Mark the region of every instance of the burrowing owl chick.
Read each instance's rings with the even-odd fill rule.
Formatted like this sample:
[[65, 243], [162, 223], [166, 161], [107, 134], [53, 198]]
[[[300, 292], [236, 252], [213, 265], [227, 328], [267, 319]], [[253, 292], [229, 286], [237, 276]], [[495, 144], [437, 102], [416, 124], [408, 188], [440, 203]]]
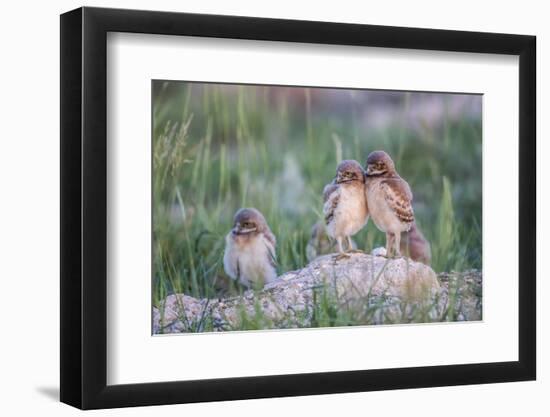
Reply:
[[[319, 221], [314, 224], [311, 230], [311, 235], [306, 248], [306, 256], [308, 261], [312, 261], [320, 256], [332, 253], [338, 250], [336, 241], [328, 236], [324, 221]], [[351, 249], [356, 250], [357, 246], [353, 239], [350, 239], [352, 245]]]
[[[414, 261], [421, 262], [427, 265], [431, 265], [431, 251], [430, 244], [426, 238], [425, 238], [415, 222], [414, 222], [408, 232], [403, 232], [401, 235], [401, 242], [400, 247], [401, 253]], [[373, 249], [372, 254], [376, 256], [386, 256], [386, 249], [381, 247]]]
[[388, 154], [382, 151], [375, 151], [368, 156], [366, 164], [365, 192], [371, 216], [378, 229], [386, 233], [386, 253], [387, 257], [401, 256], [400, 250], [401, 232], [409, 232], [414, 222], [414, 214], [412, 204], [413, 195], [407, 182], [400, 177], [395, 169], [394, 163]]
[[276, 239], [269, 227], [264, 217], [256, 208], [242, 208], [236, 212], [232, 230], [227, 234], [224, 257], [224, 269], [228, 276], [245, 286], [258, 288], [277, 279], [276, 262]]
[[369, 217], [369, 211], [364, 190], [365, 184], [365, 178], [363, 170], [361, 166], [357, 161], [351, 160], [344, 160], [338, 165], [335, 179], [332, 183], [325, 186], [323, 194], [324, 198], [324, 205], [323, 209], [327, 233], [331, 238], [336, 239], [338, 247], [339, 254], [337, 258], [349, 256], [344, 251], [342, 243], [346, 239], [349, 252], [352, 248], [351, 237], [361, 230], [367, 222]]
[[423, 263], [427, 265], [431, 265], [431, 251], [430, 244], [426, 238], [425, 238], [415, 222], [413, 222], [409, 231], [402, 234], [401, 241], [401, 252], [406, 256], [415, 261]]

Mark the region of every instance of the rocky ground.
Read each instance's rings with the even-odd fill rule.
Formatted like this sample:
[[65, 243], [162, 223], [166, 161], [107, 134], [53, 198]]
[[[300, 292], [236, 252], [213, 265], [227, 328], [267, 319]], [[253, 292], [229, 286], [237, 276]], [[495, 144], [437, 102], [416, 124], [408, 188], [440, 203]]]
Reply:
[[358, 253], [347, 259], [335, 261], [331, 254], [316, 259], [302, 269], [285, 273], [275, 282], [258, 291], [249, 290], [237, 297], [221, 299], [198, 299], [182, 294], [171, 294], [157, 307], [153, 307], [153, 330], [154, 334], [167, 333], [283, 328], [313, 327], [447, 321], [482, 320], [481, 271], [442, 273], [438, 275], [429, 267], [406, 258], [392, 259]]

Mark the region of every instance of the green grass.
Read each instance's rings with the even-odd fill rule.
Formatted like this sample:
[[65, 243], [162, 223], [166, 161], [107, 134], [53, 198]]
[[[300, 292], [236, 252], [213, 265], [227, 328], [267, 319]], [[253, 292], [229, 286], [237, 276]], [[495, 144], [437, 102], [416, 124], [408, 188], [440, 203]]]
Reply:
[[[415, 196], [415, 214], [420, 228], [431, 243], [433, 268], [437, 272], [481, 268], [481, 121], [444, 118], [438, 127], [423, 126], [410, 130], [397, 123], [383, 129], [365, 129], [358, 115], [361, 110], [350, 93], [346, 112], [331, 113], [318, 104], [308, 89], [286, 90], [275, 96], [269, 87], [240, 86], [229, 89], [219, 85], [155, 82], [153, 88], [153, 223], [154, 245], [153, 300], [155, 305], [170, 293], [177, 292], [201, 298], [211, 298], [240, 290], [232, 286], [228, 289], [222, 262], [225, 235], [230, 230], [234, 213], [239, 207], [255, 207], [263, 213], [277, 239], [278, 273], [303, 267], [307, 262], [305, 252], [311, 226], [322, 217], [322, 189], [334, 176], [337, 163], [342, 159], [357, 159], [362, 165], [370, 151], [384, 149], [393, 157], [399, 172], [410, 184]], [[385, 244], [385, 237], [370, 221], [368, 226], [354, 237], [359, 248], [368, 250]], [[320, 298], [319, 305], [323, 308], [317, 314], [319, 326], [355, 323], [353, 317], [334, 318], [334, 304]], [[404, 94], [397, 107], [404, 116], [410, 109], [410, 95]], [[259, 317], [257, 322], [247, 324], [245, 328], [256, 328], [261, 321]]]

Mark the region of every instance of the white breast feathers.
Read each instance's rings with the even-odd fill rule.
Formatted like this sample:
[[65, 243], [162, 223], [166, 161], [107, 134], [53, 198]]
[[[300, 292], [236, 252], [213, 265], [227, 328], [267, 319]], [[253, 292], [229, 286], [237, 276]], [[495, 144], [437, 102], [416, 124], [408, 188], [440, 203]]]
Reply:
[[233, 279], [248, 287], [255, 286], [262, 286], [277, 279], [277, 275], [274, 258], [275, 254], [275, 250], [270, 242], [261, 233], [253, 236], [241, 235], [234, 235], [230, 232], [226, 237], [226, 246], [224, 256], [224, 268], [227, 274]]
[[364, 190], [362, 186], [344, 186], [338, 187], [325, 204], [325, 212], [332, 207], [332, 215], [327, 224], [327, 232], [332, 238], [352, 236], [362, 229], [368, 220], [368, 213], [366, 200]]

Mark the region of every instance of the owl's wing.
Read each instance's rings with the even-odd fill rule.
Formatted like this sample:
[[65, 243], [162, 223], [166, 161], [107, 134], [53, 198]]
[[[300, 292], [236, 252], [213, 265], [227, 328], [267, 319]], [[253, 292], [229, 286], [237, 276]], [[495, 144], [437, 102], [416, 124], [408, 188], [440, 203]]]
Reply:
[[323, 211], [325, 218], [325, 224], [329, 224], [332, 220], [334, 216], [334, 213], [338, 205], [340, 197], [339, 186], [334, 183], [326, 185], [323, 191], [323, 196], [324, 202]]
[[412, 205], [412, 193], [407, 182], [400, 178], [385, 179], [381, 184], [381, 188], [384, 193], [385, 200], [390, 208], [403, 223], [412, 223], [414, 220], [414, 213]]
[[[240, 272], [239, 263], [238, 257], [233, 254], [229, 249], [229, 243], [227, 243], [223, 259], [223, 263], [224, 269], [228, 276], [235, 280], [238, 280], [240, 276]], [[228, 242], [229, 238], [230, 237], [226, 237], [226, 242]]]
[[268, 244], [266, 245], [268, 249], [269, 263], [274, 267], [278, 266], [277, 265], [276, 250], [276, 239], [272, 232], [268, 230], [264, 234], [265, 239], [266, 239]]
[[338, 184], [337, 184], [333, 181], [325, 186], [323, 190], [323, 201], [325, 204], [330, 197], [333, 192], [338, 189]]

